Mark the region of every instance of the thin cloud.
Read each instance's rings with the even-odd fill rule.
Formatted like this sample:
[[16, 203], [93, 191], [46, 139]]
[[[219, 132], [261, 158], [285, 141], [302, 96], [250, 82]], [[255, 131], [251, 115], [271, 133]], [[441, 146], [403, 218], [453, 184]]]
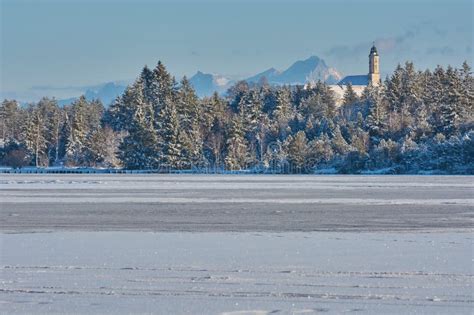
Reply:
[[454, 50], [452, 47], [445, 45], [446, 46], [436, 47], [431, 47], [426, 50], [426, 54], [429, 55], [435, 55], [450, 56], [454, 54]]
[[[402, 48], [405, 49], [409, 48], [408, 41], [416, 36], [415, 31], [409, 30], [404, 33], [396, 36], [388, 37], [380, 37], [375, 40], [375, 44], [380, 52], [385, 54], [389, 54]], [[325, 52], [325, 56], [341, 59], [352, 59], [356, 56], [366, 53], [372, 42], [364, 41], [352, 46], [346, 45], [338, 45], [334, 46]]]

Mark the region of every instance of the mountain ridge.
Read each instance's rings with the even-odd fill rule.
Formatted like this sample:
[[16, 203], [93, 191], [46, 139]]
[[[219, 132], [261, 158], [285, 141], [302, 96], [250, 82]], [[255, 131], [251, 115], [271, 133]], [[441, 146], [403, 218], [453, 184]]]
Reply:
[[[334, 84], [338, 82], [342, 79], [342, 75], [337, 69], [327, 66], [324, 60], [314, 55], [306, 59], [297, 61], [292, 64], [286, 69], [282, 71], [272, 67], [251, 77], [249, 77], [241, 80], [256, 84], [265, 79], [270, 85], [302, 85], [309, 82], [312, 83], [320, 80], [330, 84]], [[211, 80], [207, 79], [207, 85], [203, 87], [203, 82], [199, 79], [204, 75], [214, 78], [220, 75], [212, 74], [206, 74], [200, 71], [199, 71], [189, 79], [199, 96], [209, 96], [208, 91], [218, 91], [226, 90], [223, 85], [217, 86], [213, 85]], [[228, 78], [228, 84], [224, 86], [227, 88], [237, 81]], [[196, 82], [199, 84], [194, 84]]]
[[[279, 70], [273, 67], [246, 78], [238, 79], [234, 77], [217, 74], [206, 73], [201, 71], [198, 71], [188, 79], [199, 97], [211, 96], [215, 92], [220, 94], [225, 93], [230, 86], [241, 80], [245, 81], [249, 83], [257, 84], [264, 80], [271, 85], [302, 85], [309, 82], [315, 82], [320, 80], [329, 84], [334, 84], [338, 82], [342, 79], [342, 75], [337, 69], [328, 66], [324, 60], [317, 56], [313, 55], [305, 59], [296, 61], [284, 70]], [[120, 96], [126, 90], [126, 85], [120, 82], [107, 82], [94, 86], [90, 86], [82, 92], [88, 100], [97, 99], [101, 100], [105, 106], [110, 105], [116, 97]], [[57, 102], [62, 106], [69, 104], [79, 97], [72, 97], [65, 99], [61, 99]]]

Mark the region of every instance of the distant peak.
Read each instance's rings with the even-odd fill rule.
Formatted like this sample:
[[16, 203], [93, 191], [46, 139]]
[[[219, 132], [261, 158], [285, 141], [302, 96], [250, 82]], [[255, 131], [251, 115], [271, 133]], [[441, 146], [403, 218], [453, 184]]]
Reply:
[[304, 60], [300, 61], [301, 62], [306, 64], [310, 64], [315, 65], [320, 64], [326, 67], [326, 64], [324, 60], [319, 57], [315, 55], [313, 55]]
[[318, 56], [314, 55], [313, 55], [309, 57], [305, 60], [303, 61], [320, 61], [320, 58]]
[[215, 76], [213, 74], [205, 73], [201, 71], [197, 71], [196, 74], [191, 77], [190, 80], [201, 79], [211, 79]]

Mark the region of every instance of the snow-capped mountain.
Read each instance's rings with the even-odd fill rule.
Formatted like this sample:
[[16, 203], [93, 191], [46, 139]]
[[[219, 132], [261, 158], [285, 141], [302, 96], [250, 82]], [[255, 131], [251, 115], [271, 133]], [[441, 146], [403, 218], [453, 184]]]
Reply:
[[[304, 60], [297, 61], [285, 70], [282, 71], [272, 68], [247, 78], [232, 77], [216, 74], [203, 73], [199, 71], [189, 79], [196, 92], [199, 97], [210, 96], [216, 91], [221, 94], [225, 92], [230, 86], [239, 80], [244, 80], [248, 82], [258, 84], [264, 77], [270, 85], [289, 85], [304, 84], [308, 82], [315, 82], [319, 80], [323, 81], [329, 84], [333, 84], [341, 80], [342, 76], [336, 69], [328, 66], [323, 59], [316, 56], [312, 56]], [[118, 96], [122, 94], [126, 87], [126, 83], [122, 82], [110, 82], [85, 88], [83, 92], [88, 100], [100, 99], [106, 107]], [[58, 101], [60, 105], [71, 104], [77, 97], [72, 98], [64, 99]]]
[[[315, 82], [320, 80], [329, 84], [334, 84], [342, 79], [342, 75], [334, 68], [327, 66], [324, 60], [316, 56], [312, 56], [304, 60], [297, 61], [284, 71], [280, 71], [274, 68], [269, 69], [248, 78], [242, 79], [250, 83], [259, 83], [264, 77], [270, 85], [291, 85], [304, 84], [308, 82]], [[196, 91], [199, 96], [210, 96], [215, 90], [219, 93], [226, 91], [236, 81], [221, 75], [207, 74], [198, 71], [190, 80]]]
[[342, 76], [336, 69], [328, 67], [323, 59], [316, 56], [312, 56], [304, 60], [297, 61], [284, 71], [279, 71], [273, 68], [270, 69], [247, 79], [248, 82], [258, 82], [262, 77], [266, 77], [267, 81], [271, 84], [280, 85], [289, 85], [304, 84], [308, 82], [315, 82], [319, 80], [323, 81], [329, 84], [337, 83], [342, 77]]

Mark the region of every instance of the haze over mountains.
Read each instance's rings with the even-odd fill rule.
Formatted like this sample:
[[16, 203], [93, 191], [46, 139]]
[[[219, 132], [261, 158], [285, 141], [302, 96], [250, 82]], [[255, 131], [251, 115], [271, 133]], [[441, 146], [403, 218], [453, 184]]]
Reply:
[[[268, 83], [272, 85], [291, 85], [304, 84], [308, 82], [315, 82], [319, 80], [323, 81], [329, 84], [337, 83], [343, 76], [334, 68], [328, 67], [323, 59], [316, 56], [312, 56], [304, 60], [297, 61], [284, 71], [280, 71], [274, 68], [271, 68], [255, 75], [244, 80], [250, 83], [258, 83], [265, 78]], [[215, 91], [222, 92], [232, 85], [236, 81], [220, 75], [206, 74], [199, 72], [189, 79], [199, 96], [208, 96]]]
[[[100, 85], [88, 87], [84, 92], [85, 97], [89, 100], [96, 99], [100, 99], [103, 104], [107, 106], [113, 102], [113, 100], [123, 93], [126, 88], [126, 83], [120, 82], [108, 82]], [[58, 100], [58, 105], [63, 106], [71, 103], [78, 98], [74, 97], [71, 98]]]
[[[315, 82], [319, 80], [323, 81], [329, 84], [337, 83], [343, 76], [334, 68], [328, 66], [323, 59], [316, 56], [312, 56], [304, 60], [300, 60], [295, 62], [285, 70], [281, 71], [274, 68], [269, 69], [247, 78], [238, 78], [216, 74], [206, 73], [199, 71], [189, 79], [199, 97], [211, 96], [213, 92], [223, 93], [232, 85], [240, 80], [244, 80], [250, 83], [258, 83], [262, 80], [266, 80], [270, 85], [291, 85], [304, 84], [308, 82]], [[124, 83], [110, 82], [87, 88], [84, 93], [87, 99], [99, 99], [107, 106], [118, 96], [122, 94], [126, 87]], [[77, 98], [73, 97], [68, 99], [59, 100], [59, 105], [65, 105], [70, 103]]]

